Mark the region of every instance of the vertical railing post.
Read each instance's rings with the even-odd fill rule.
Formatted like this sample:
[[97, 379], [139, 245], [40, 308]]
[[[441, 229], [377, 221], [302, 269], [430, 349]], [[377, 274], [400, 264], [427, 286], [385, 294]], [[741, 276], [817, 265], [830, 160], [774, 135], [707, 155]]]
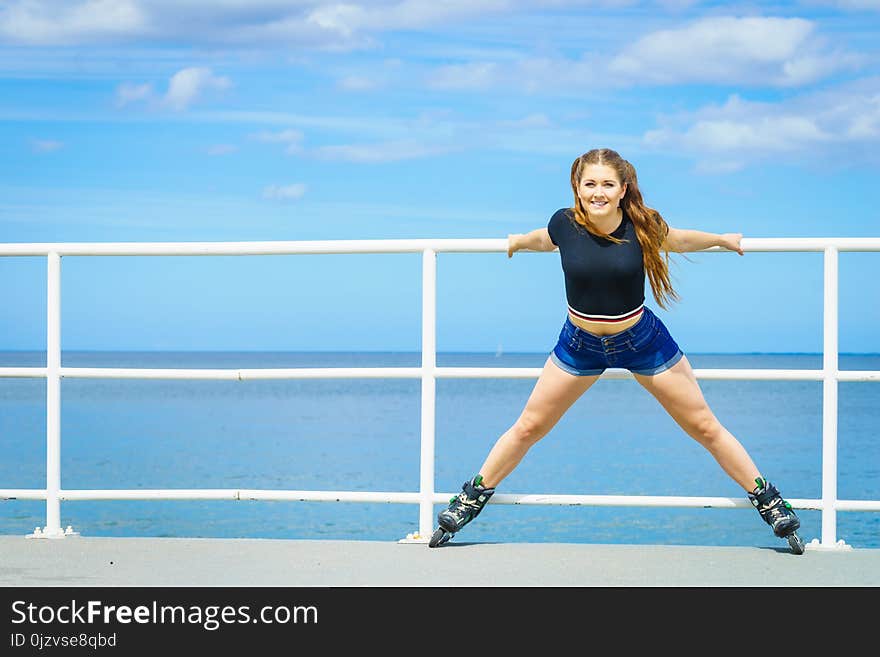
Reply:
[[60, 451], [60, 384], [61, 350], [61, 258], [58, 252], [50, 251], [48, 255], [47, 276], [47, 328], [46, 425], [47, 451], [46, 474], [46, 525], [41, 534], [46, 538], [62, 538], [64, 534], [61, 528], [60, 515], [61, 466]]
[[422, 334], [421, 357], [421, 436], [419, 526], [419, 533], [426, 541], [433, 531], [433, 512], [435, 444], [436, 374], [436, 252], [431, 249], [424, 249], [422, 261]]
[[821, 546], [832, 547], [836, 542], [836, 506], [837, 498], [838, 386], [839, 363], [838, 352], [838, 294], [839, 286], [838, 249], [832, 245], [824, 248], [823, 375], [822, 418], [822, 487]]

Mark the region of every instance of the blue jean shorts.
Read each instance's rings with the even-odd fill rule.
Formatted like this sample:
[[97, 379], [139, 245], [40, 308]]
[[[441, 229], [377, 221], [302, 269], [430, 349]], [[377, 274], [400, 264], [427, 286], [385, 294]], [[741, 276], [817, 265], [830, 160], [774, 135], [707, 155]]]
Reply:
[[682, 358], [683, 353], [662, 322], [651, 310], [645, 307], [639, 321], [628, 330], [605, 336], [600, 336], [577, 327], [567, 318], [550, 357], [560, 369], [576, 376], [600, 375], [608, 368], [619, 368], [643, 375], [655, 375], [672, 367]]

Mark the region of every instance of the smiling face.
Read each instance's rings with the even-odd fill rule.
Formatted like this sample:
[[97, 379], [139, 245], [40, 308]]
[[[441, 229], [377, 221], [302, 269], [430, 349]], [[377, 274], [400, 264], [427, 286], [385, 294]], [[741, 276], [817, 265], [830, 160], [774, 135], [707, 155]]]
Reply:
[[588, 164], [583, 167], [578, 185], [577, 193], [583, 207], [588, 213], [592, 220], [610, 219], [618, 216], [618, 210], [621, 200], [626, 192], [626, 184], [622, 183], [616, 170], [610, 166], [603, 164]]

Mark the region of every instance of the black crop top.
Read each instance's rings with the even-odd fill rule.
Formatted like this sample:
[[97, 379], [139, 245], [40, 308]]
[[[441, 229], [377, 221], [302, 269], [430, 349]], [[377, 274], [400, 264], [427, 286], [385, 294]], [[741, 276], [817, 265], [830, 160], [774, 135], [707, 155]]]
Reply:
[[589, 321], [619, 321], [636, 315], [642, 308], [644, 302], [645, 276], [642, 250], [637, 238], [633, 224], [625, 212], [620, 226], [610, 235], [626, 241], [620, 244], [592, 234], [575, 222], [570, 209], [564, 208], [555, 212], [548, 223], [548, 231], [551, 240], [559, 249], [569, 310], [574, 315]]

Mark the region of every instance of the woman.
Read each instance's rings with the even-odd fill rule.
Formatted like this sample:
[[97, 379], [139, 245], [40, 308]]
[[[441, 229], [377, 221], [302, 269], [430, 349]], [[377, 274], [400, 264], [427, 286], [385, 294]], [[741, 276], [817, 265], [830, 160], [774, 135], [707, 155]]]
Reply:
[[559, 249], [569, 312], [557, 342], [519, 418], [496, 442], [478, 472], [438, 515], [439, 526], [428, 544], [430, 548], [442, 544], [479, 514], [498, 486], [537, 441], [546, 435], [572, 405], [608, 367], [627, 369], [658, 401], [683, 430], [705, 447], [727, 474], [738, 483], [777, 536], [788, 537], [794, 552], [801, 553], [804, 547], [796, 532], [800, 525], [798, 517], [773, 485], [765, 480], [743, 446], [716, 418], [704, 398], [690, 364], [660, 319], [643, 302], [646, 275], [656, 301], [661, 308], [678, 298], [669, 281], [668, 252], [693, 252], [716, 246], [742, 253], [740, 233], [716, 234], [670, 227], [658, 212], [644, 204], [633, 166], [612, 149], [594, 149], [580, 156], [572, 163], [570, 179], [575, 206], [554, 212], [547, 227], [508, 236], [508, 258], [519, 250], [548, 251]]

